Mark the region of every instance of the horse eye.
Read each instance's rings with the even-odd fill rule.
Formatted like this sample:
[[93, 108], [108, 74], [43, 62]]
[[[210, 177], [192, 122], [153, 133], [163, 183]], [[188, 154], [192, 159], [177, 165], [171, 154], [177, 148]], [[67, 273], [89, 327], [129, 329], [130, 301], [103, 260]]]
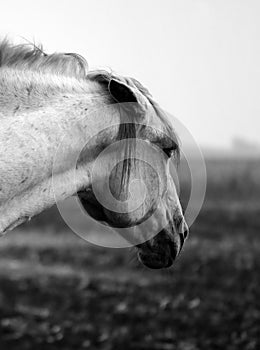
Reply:
[[163, 151], [167, 156], [168, 157], [170, 158], [173, 154], [174, 150], [174, 148], [163, 148]]

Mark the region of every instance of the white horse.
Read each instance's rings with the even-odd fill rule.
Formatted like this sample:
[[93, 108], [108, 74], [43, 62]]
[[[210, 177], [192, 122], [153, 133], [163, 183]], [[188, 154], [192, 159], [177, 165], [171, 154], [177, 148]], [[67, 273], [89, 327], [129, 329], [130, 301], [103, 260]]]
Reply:
[[[163, 112], [145, 88], [135, 79], [122, 77], [103, 71], [88, 72], [86, 61], [79, 55], [70, 53], [46, 55], [39, 47], [24, 45], [14, 46], [5, 40], [0, 43], [0, 205], [0, 233], [6, 232], [61, 200], [74, 195], [78, 195], [86, 211], [97, 220], [103, 221], [113, 227], [129, 227], [142, 223], [157, 210], [152, 227], [163, 217], [167, 219], [167, 225], [155, 236], [140, 244], [136, 244], [140, 260], [149, 267], [155, 268], [169, 267], [180, 252], [188, 231], [182, 212], [175, 186], [169, 172], [170, 157], [178, 154], [179, 146], [173, 129]], [[123, 151], [126, 159], [119, 163], [110, 175], [110, 184], [111, 192], [118, 201], [127, 204], [124, 211], [109, 210], [98, 201], [93, 190], [93, 180], [90, 174], [93, 163], [101, 151], [118, 140], [125, 140]], [[133, 139], [141, 139], [151, 146], [155, 144], [166, 152], [157, 157], [161, 181], [155, 181], [156, 175], [153, 169], [143, 161], [135, 159]], [[139, 207], [131, 211], [127, 205], [130, 182], [137, 177], [145, 183], [147, 189], [145, 199]], [[63, 156], [53, 172], [54, 159], [61, 142]], [[109, 159], [104, 161], [103, 173], [99, 175], [99, 185], [107, 174]], [[68, 160], [80, 153], [76, 168]], [[111, 155], [116, 157], [123, 150], [116, 148]], [[127, 107], [119, 108], [119, 103], [126, 103]], [[82, 150], [82, 145], [86, 139], [90, 140]], [[109, 113], [101, 111], [108, 106]], [[55, 184], [55, 197], [53, 191], [53, 184]], [[138, 190], [134, 195], [138, 197]]]

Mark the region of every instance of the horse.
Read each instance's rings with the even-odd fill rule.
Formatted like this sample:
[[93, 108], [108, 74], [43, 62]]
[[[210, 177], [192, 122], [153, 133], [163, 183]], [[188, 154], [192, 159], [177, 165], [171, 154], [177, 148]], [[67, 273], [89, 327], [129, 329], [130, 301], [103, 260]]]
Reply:
[[[164, 224], [156, 234], [134, 244], [140, 261], [149, 268], [166, 268], [172, 265], [182, 248], [188, 233], [188, 227], [185, 221], [175, 184], [169, 170], [169, 164], [173, 158], [178, 161], [180, 150], [178, 138], [165, 113], [142, 84], [134, 78], [125, 77], [103, 70], [90, 71], [87, 62], [81, 55], [73, 53], [60, 53], [46, 54], [40, 46], [23, 44], [14, 45], [5, 39], [0, 42], [0, 220], [0, 235], [12, 229], [60, 201], [73, 196], [77, 196], [86, 212], [97, 221], [103, 222], [114, 229], [138, 226], [153, 216], [149, 229], [158, 228], [158, 224], [164, 217]], [[105, 180], [111, 157], [116, 159], [123, 151], [124, 159], [117, 164], [109, 174], [109, 186], [112, 194], [119, 204], [124, 205], [124, 210], [109, 209], [98, 200], [94, 189], [96, 180], [101, 188]], [[131, 184], [137, 177], [146, 187], [145, 198], [139, 206], [133, 209], [128, 203]], [[153, 148], [155, 146], [161, 150], [155, 157], [154, 168], [149, 166], [149, 161], [137, 159], [135, 155], [138, 140]], [[124, 142], [110, 150], [110, 157], [105, 157], [97, 180], [91, 176], [93, 165], [102, 151], [111, 145], [117, 145], [118, 140]], [[53, 171], [53, 164], [62, 139], [62, 154]], [[68, 160], [79, 154], [76, 167]], [[142, 191], [137, 190], [134, 194], [136, 200]], [[148, 233], [143, 229], [138, 231], [140, 235]], [[142, 156], [146, 158], [146, 152], [143, 148]], [[156, 172], [160, 173], [160, 178], [156, 180]], [[55, 184], [55, 196], [53, 189]]]

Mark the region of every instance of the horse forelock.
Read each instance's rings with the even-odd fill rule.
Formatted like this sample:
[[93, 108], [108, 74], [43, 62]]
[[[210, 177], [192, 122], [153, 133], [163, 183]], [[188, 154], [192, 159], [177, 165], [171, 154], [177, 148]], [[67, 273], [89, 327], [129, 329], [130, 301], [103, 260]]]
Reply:
[[174, 146], [174, 155], [177, 160], [178, 163], [180, 159], [180, 141], [173, 127], [169, 121], [166, 113], [154, 99], [148, 89], [142, 85], [139, 81], [133, 78], [128, 78], [131, 80], [131, 84], [134, 84], [137, 89], [145, 96], [151, 105], [160, 121], [161, 121], [166, 131], [166, 136], [171, 139]]

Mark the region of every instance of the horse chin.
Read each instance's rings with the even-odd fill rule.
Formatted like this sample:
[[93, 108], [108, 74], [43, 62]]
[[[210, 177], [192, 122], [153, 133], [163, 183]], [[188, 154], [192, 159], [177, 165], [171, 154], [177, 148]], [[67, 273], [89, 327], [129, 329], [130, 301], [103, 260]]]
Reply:
[[167, 230], [163, 230], [153, 238], [137, 246], [138, 252], [138, 258], [141, 263], [147, 267], [153, 269], [158, 269], [167, 268], [171, 266], [179, 254], [181, 250], [183, 243], [181, 235], [177, 234], [173, 236], [168, 234]]

